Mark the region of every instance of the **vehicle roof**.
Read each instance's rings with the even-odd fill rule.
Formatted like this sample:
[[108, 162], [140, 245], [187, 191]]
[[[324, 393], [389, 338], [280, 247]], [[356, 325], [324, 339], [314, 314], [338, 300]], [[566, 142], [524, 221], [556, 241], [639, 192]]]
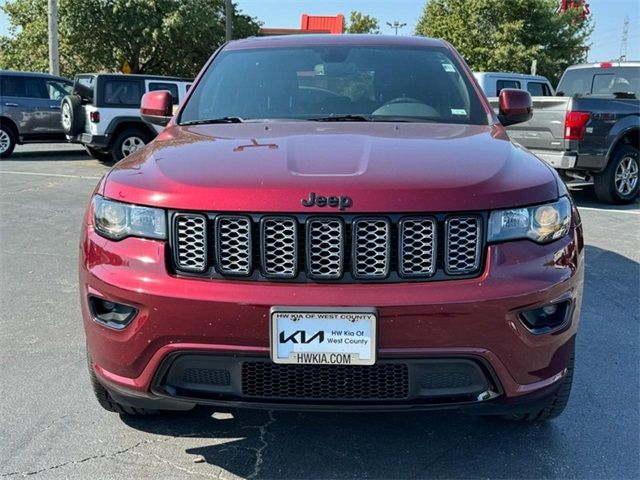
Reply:
[[346, 34], [342, 35], [328, 34], [299, 34], [297, 35], [288, 35], [261, 37], [252, 37], [231, 41], [225, 46], [225, 50], [231, 50], [251, 48], [297, 47], [320, 45], [348, 45], [395, 46], [426, 47], [442, 47], [446, 45], [442, 40], [417, 36], [401, 36], [358, 34]]
[[549, 82], [548, 78], [540, 75], [535, 75], [519, 73], [503, 72], [473, 72], [474, 76], [478, 77], [479, 76], [498, 76], [506, 78], [507, 77], [523, 79], [541, 80]]
[[62, 79], [67, 81], [71, 81], [64, 77], [42, 72], [30, 72], [24, 71], [4, 70], [0, 70], [0, 75], [13, 76], [26, 76], [47, 78]]
[[625, 61], [621, 62], [617, 61], [604, 61], [602, 62], [598, 62], [581, 64], [573, 65], [567, 68], [567, 70], [570, 70], [584, 68], [600, 68], [601, 64], [610, 64], [611, 67], [640, 67], [640, 61]]
[[82, 76], [110, 77], [119, 78], [129, 78], [157, 80], [167, 80], [188, 82], [192, 82], [194, 79], [181, 77], [156, 75], [134, 74], [112, 73], [78, 73], [75, 77]]

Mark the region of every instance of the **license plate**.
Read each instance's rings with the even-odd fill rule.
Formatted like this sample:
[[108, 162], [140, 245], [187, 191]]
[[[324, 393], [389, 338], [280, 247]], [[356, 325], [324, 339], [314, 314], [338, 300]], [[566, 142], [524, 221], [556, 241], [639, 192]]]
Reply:
[[270, 312], [271, 334], [271, 357], [274, 363], [283, 364], [371, 365], [376, 361], [376, 335], [377, 317], [376, 310], [372, 308], [358, 308], [338, 307], [334, 308], [316, 307], [272, 307]]

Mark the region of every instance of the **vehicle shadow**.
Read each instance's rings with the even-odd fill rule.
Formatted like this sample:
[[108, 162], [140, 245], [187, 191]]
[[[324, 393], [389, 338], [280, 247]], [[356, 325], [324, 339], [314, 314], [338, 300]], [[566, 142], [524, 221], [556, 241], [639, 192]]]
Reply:
[[9, 158], [2, 160], [5, 161], [19, 161], [40, 162], [63, 161], [86, 160], [93, 159], [84, 149], [59, 148], [61, 149], [36, 149], [20, 150], [16, 149]]
[[595, 208], [603, 210], [640, 210], [640, 199], [628, 204], [622, 204], [624, 205], [601, 203], [596, 196], [593, 187], [584, 187], [579, 189], [571, 190], [571, 193], [578, 207], [584, 207]]
[[640, 472], [639, 458], [628, 454], [639, 449], [637, 400], [640, 395], [640, 380], [637, 375], [639, 326], [638, 317], [638, 293], [640, 289], [640, 266], [638, 262], [610, 251], [587, 245], [586, 250], [586, 281], [580, 333], [577, 338], [577, 366], [573, 392], [567, 409], [561, 417], [543, 424], [520, 424], [494, 418], [467, 416], [453, 411], [392, 413], [310, 413], [239, 410], [223, 417], [212, 408], [200, 407], [190, 412], [167, 415], [157, 419], [122, 417], [122, 421], [132, 428], [160, 436], [190, 438], [171, 440], [185, 449], [185, 453], [241, 477], [277, 479], [371, 478], [375, 479], [446, 478], [633, 478]]
[[[405, 478], [461, 478], [478, 477], [509, 478], [522, 477], [525, 472], [533, 478], [554, 477], [554, 469], [541, 459], [540, 445], [544, 445], [543, 451], [561, 451], [563, 436], [553, 423], [530, 426], [489, 418], [467, 416], [451, 412], [377, 413], [324, 413], [272, 412], [245, 410], [235, 411], [227, 419], [215, 419], [213, 409], [200, 407], [191, 412], [171, 415], [158, 421], [142, 418], [122, 418], [131, 427], [159, 435], [178, 436], [210, 440], [210, 444], [186, 449], [185, 452], [242, 478], [286, 479], [365, 478], [384, 479]], [[516, 466], [508, 463], [509, 457], [521, 459]], [[495, 456], [503, 458], [496, 462]], [[532, 456], [532, 450], [539, 452]]]

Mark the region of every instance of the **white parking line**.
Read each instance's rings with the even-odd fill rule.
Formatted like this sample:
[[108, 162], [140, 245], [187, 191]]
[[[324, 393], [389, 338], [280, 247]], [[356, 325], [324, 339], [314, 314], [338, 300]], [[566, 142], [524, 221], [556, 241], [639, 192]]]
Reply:
[[584, 210], [595, 211], [606, 213], [617, 213], [628, 214], [639, 215], [640, 213], [640, 209], [628, 210], [623, 210], [611, 209], [591, 207], [586, 207], [578, 206], [579, 211], [580, 210]]
[[8, 171], [4, 170], [0, 170], [0, 173], [21, 175], [42, 176], [53, 177], [72, 178], [89, 179], [93, 179], [97, 180], [101, 178], [96, 176], [75, 175], [63, 174], [48, 173], [32, 172]]

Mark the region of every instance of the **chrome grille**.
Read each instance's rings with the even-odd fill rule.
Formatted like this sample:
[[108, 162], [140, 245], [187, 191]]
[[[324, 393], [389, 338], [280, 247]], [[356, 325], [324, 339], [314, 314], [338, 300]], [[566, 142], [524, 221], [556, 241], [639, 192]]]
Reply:
[[175, 217], [175, 228], [176, 240], [175, 261], [177, 265], [181, 270], [197, 272], [201, 272], [206, 269], [207, 261], [207, 220], [205, 216], [194, 214], [182, 214]]
[[176, 272], [213, 278], [242, 277], [251, 280], [283, 280], [299, 282], [309, 281], [374, 282], [436, 281], [454, 278], [468, 278], [479, 274], [483, 265], [485, 213], [477, 214], [388, 215], [366, 216], [339, 214], [333, 216], [257, 214], [235, 215], [230, 214], [174, 212], [170, 224], [173, 267]]
[[337, 218], [322, 218], [318, 219], [310, 219], [307, 224], [307, 270], [310, 277], [317, 279], [337, 279], [341, 277], [344, 269], [344, 225], [341, 219]]
[[449, 274], [454, 275], [463, 274], [467, 274], [475, 272], [479, 269], [480, 263], [481, 231], [481, 220], [477, 217], [453, 217], [446, 220], [446, 234], [445, 271]]
[[276, 217], [264, 217], [261, 222], [261, 251], [262, 271], [265, 276], [279, 278], [294, 278], [297, 274], [298, 249], [297, 246], [297, 220], [294, 218]]
[[409, 218], [400, 222], [400, 239], [399, 270], [401, 275], [407, 277], [425, 276], [427, 277], [431, 276], [435, 273], [436, 263], [436, 257], [437, 225], [435, 219], [431, 218]]
[[251, 221], [250, 217], [221, 215], [216, 218], [216, 252], [217, 268], [220, 273], [234, 275], [247, 275], [251, 273], [252, 267], [251, 240]]
[[377, 279], [384, 278], [388, 276], [390, 268], [390, 225], [388, 220], [384, 218], [375, 218], [371, 219], [358, 219], [353, 222], [353, 254], [354, 258], [353, 273], [356, 278]]

